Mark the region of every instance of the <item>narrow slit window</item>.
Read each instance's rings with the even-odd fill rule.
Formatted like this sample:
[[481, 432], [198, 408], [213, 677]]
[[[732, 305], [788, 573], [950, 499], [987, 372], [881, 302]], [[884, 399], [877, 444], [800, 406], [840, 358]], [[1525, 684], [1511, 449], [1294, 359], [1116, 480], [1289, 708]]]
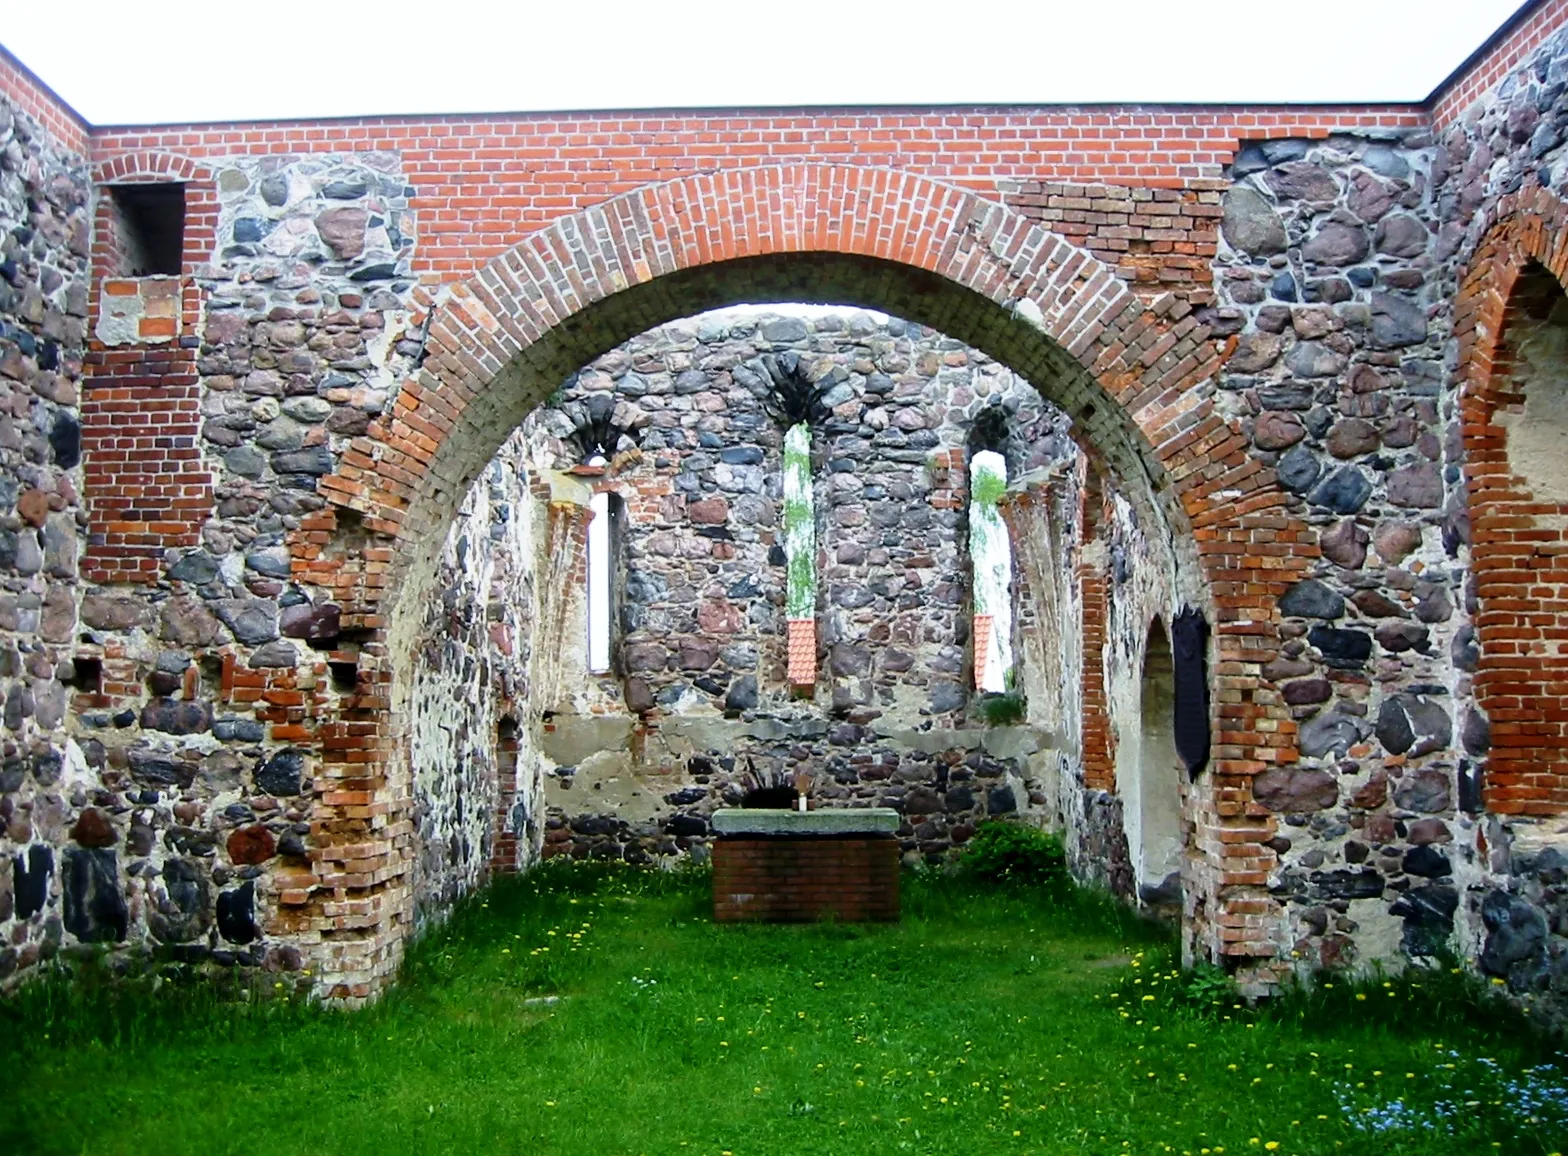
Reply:
[[816, 645], [815, 622], [817, 589], [815, 519], [810, 457], [811, 430], [807, 422], [799, 422], [789, 428], [784, 439], [783, 461], [784, 505], [784, 547], [786, 558], [786, 603], [788, 638], [788, 676], [790, 685], [800, 690], [814, 685], [816, 678]]
[[595, 493], [590, 502], [591, 517], [588, 527], [587, 559], [588, 597], [588, 630], [589, 672], [596, 674], [608, 673], [611, 669], [613, 601], [612, 591], [614, 534], [612, 524], [612, 495], [606, 492]]
[[976, 689], [998, 694], [1009, 690], [1013, 672], [1011, 583], [1012, 559], [1009, 536], [997, 505], [1007, 489], [1007, 468], [1004, 456], [990, 449], [974, 454], [970, 469], [970, 547], [973, 578], [975, 673]]

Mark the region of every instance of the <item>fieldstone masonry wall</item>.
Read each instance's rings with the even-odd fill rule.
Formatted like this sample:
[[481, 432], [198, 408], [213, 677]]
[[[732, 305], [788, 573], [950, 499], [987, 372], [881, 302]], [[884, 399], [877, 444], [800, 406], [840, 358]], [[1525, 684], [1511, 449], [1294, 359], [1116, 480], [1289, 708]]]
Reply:
[[[368, 999], [392, 977], [406, 936], [487, 875], [552, 853], [658, 858], [702, 846], [708, 812], [753, 779], [811, 766], [823, 804], [896, 804], [907, 855], [941, 857], [985, 815], [1061, 824], [1077, 871], [1139, 897], [1117, 752], [1149, 722], [1135, 717], [1150, 626], [1192, 603], [1212, 621], [1213, 758], [1181, 794], [1185, 943], [1263, 985], [1289, 969], [1423, 959], [1450, 948], [1530, 1001], [1560, 997], [1568, 953], [1563, 920], [1565, 505], [1512, 430], [1543, 401], [1555, 347], [1525, 331], [1550, 320], [1567, 269], [1568, 3], [1542, 0], [1426, 108], [1019, 110], [792, 117], [402, 118], [347, 125], [92, 131], [7, 56], [0, 66], [0, 981], [58, 953], [97, 949], [309, 972], [325, 996]], [[982, 727], [970, 699], [964, 487], [969, 452], [1008, 450], [1023, 724]], [[779, 430], [765, 396], [786, 354], [825, 395], [812, 425], [820, 572], [818, 682], [805, 697], [787, 688], [777, 543]], [[622, 496], [619, 668], [590, 678], [579, 631], [586, 503], [597, 488]], [[105, 187], [140, 180], [185, 185], [186, 244], [179, 276], [123, 277]], [[795, 299], [802, 292], [904, 312], [986, 350], [871, 315], [673, 318], [741, 300]], [[647, 154], [589, 175], [573, 159], [622, 133]], [[604, 466], [585, 471], [584, 432], [606, 435]], [[788, 131], [804, 142], [761, 157], [753, 140]], [[843, 167], [846, 141], [877, 167]]]
[[1437, 847], [1452, 840], [1456, 822], [1454, 728], [1455, 673], [1450, 656], [1465, 573], [1457, 554], [1458, 468], [1444, 459], [1444, 355], [1441, 329], [1428, 325], [1438, 278], [1432, 135], [1418, 129], [1393, 137], [1264, 142], [1239, 153], [1225, 200], [1217, 270], [1217, 318], [1240, 331], [1219, 402], [1245, 424], [1257, 459], [1273, 467], [1319, 557], [1280, 600], [1280, 654], [1262, 668], [1298, 724], [1298, 761], [1264, 771], [1253, 783], [1253, 810], [1269, 831], [1269, 891], [1287, 910], [1282, 951], [1320, 965], [1348, 961], [1358, 951], [1388, 954], [1401, 939], [1413, 952], [1446, 938], [1453, 909], [1444, 879], [1454, 868]]
[[1458, 911], [1467, 951], [1476, 951], [1481, 971], [1500, 979], [1527, 1004], [1538, 1000], [1561, 1024], [1568, 981], [1568, 932], [1564, 904], [1564, 770], [1568, 768], [1563, 642], [1567, 639], [1562, 452], [1532, 461], [1524, 423], [1547, 435], [1558, 427], [1556, 386], [1563, 364], [1551, 343], [1552, 326], [1561, 320], [1568, 218], [1561, 199], [1568, 180], [1568, 35], [1542, 28], [1538, 47], [1440, 135], [1433, 177], [1441, 210], [1440, 256], [1446, 257], [1443, 291], [1454, 295], [1452, 378], [1457, 404], [1446, 431], [1452, 460], [1463, 469], [1467, 502], [1456, 510], [1452, 533], [1459, 558], [1472, 566], [1458, 610], [1468, 620], [1454, 638], [1456, 744], [1461, 750], [1460, 807], [1477, 813], [1473, 838], [1479, 877], [1467, 875]]
[[416, 917], [439, 918], [455, 900], [485, 880], [493, 868], [511, 872], [531, 864], [538, 854], [541, 833], [536, 712], [530, 712], [530, 668], [539, 613], [535, 564], [539, 506], [528, 492], [527, 474], [514, 466], [523, 444], [515, 437], [470, 492], [442, 554], [442, 598], [430, 605], [418, 652], [410, 706], [411, 730], [409, 749], [415, 796], [414, 822], [420, 838]]
[[[7, 102], [0, 103], [0, 481], [0, 710], [0, 981], [52, 956], [66, 938], [114, 943], [125, 938], [130, 905], [139, 898], [139, 886], [128, 895], [120, 872], [123, 857], [105, 805], [111, 802], [101, 780], [102, 753], [68, 740], [80, 598], [78, 558], [87, 513], [81, 498], [81, 436], [78, 413], [87, 322], [90, 184], [86, 159], [63, 149], [35, 120]], [[70, 906], [60, 902], [61, 879], [74, 881]]]
[[[703, 844], [712, 808], [737, 801], [749, 781], [784, 781], [799, 767], [816, 774], [818, 803], [893, 805], [909, 817], [901, 836], [911, 858], [934, 857], [967, 838], [986, 815], [1050, 811], [1058, 761], [1073, 762], [1066, 739], [1031, 718], [990, 730], [973, 709], [964, 456], [976, 422], [993, 426], [1019, 477], [1071, 470], [1076, 451], [1063, 416], [1012, 373], [975, 351], [918, 325], [853, 312], [784, 315], [741, 311], [711, 314], [649, 332], [584, 368], [505, 448], [491, 470], [537, 479], [535, 513], [514, 505], [514, 517], [535, 518], [545, 502], [585, 506], [593, 490], [611, 490], [624, 500], [616, 675], [591, 676], [586, 665], [586, 605], [580, 569], [558, 615], [563, 625], [535, 684], [549, 813], [544, 852], [648, 859]], [[805, 695], [787, 683], [782, 539], [782, 425], [769, 412], [772, 379], [764, 359], [797, 356], [822, 397], [812, 452], [819, 518], [819, 678]], [[491, 550], [512, 545], [480, 521], [463, 523], [446, 547], [482, 571]], [[1050, 642], [1036, 635], [1024, 683], [1041, 687], [1062, 663], [1060, 630]], [[616, 455], [601, 469], [585, 468], [583, 446], [597, 414], [594, 436]], [[538, 541], [524, 566], [561, 570], [552, 541]], [[1055, 700], [1051, 717], [1060, 729], [1069, 713]]]

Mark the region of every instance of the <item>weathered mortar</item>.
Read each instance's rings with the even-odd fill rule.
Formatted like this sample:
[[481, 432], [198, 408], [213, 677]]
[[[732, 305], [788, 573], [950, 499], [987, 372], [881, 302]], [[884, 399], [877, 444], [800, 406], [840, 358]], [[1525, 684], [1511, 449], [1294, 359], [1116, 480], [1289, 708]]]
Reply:
[[[1557, 206], [1568, 185], [1568, 31], [1553, 31], [1438, 136], [1431, 175], [1441, 223], [1435, 255], [1442, 294], [1453, 297], [1456, 341], [1449, 343], [1449, 384], [1442, 418], [1451, 518], [1443, 534], [1446, 552], [1470, 573], [1454, 600], [1456, 628], [1450, 646], [1457, 799], [1466, 812], [1454, 833], [1454, 889], [1441, 891], [1442, 878], [1422, 889], [1417, 921], [1425, 932], [1443, 932], [1443, 915], [1453, 910], [1458, 951], [1533, 1010], [1543, 1011], [1560, 1027], [1568, 1011], [1568, 941], [1562, 866], [1568, 841], [1561, 819], [1560, 776], [1568, 761], [1559, 720], [1563, 573], [1551, 560], [1563, 550], [1562, 459], [1532, 459], [1530, 439], [1507, 414], [1497, 413], [1512, 471], [1527, 482], [1526, 506], [1499, 503], [1497, 479], [1486, 475], [1488, 449], [1468, 424], [1478, 400], [1475, 345], [1465, 346], [1475, 316], [1465, 291], [1493, 257], [1486, 251], [1509, 199], [1537, 192]], [[1535, 661], [1534, 685], [1495, 665], [1511, 645], [1505, 613], [1492, 612], [1478, 591], [1479, 557], [1494, 542], [1491, 520], [1525, 514], [1522, 537], [1536, 538], [1536, 572], [1528, 592], [1511, 584], [1492, 595], [1499, 605], [1526, 595], [1538, 609], [1536, 633], [1520, 643]], [[1533, 328], [1510, 301], [1503, 336], [1519, 351], [1525, 415], [1539, 429], [1550, 429], [1563, 369], [1559, 348], [1531, 341], [1550, 334]], [[1525, 227], [1541, 239], [1514, 260], [1533, 256], [1551, 269], [1541, 270], [1561, 304], [1563, 213], [1546, 211]], [[1483, 692], [1486, 681], [1514, 686]], [[1488, 699], [1503, 708], [1489, 721]], [[1496, 362], [1507, 362], [1507, 346], [1496, 351]], [[1496, 774], [1495, 762], [1507, 765], [1507, 775]], [[1461, 466], [1470, 479], [1452, 477]]]

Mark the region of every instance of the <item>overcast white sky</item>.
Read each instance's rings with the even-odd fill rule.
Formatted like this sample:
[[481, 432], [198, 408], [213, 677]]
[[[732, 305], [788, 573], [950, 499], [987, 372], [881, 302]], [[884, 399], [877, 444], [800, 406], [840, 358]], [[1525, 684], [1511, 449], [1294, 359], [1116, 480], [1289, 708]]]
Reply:
[[1520, 0], [1034, 0], [540, 0], [242, 3], [235, 0], [65, 0], [58, 4], [11, 1], [0, 24], [0, 41], [94, 124], [145, 123], [392, 113], [867, 104], [1138, 102], [1413, 101], [1423, 97], [1519, 7]]

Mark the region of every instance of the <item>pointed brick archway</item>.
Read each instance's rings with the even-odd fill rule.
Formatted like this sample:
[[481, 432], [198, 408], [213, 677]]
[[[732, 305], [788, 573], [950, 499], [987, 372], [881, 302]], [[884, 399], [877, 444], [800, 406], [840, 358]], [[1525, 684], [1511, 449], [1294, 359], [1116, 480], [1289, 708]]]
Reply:
[[[1568, 559], [1568, 469], [1561, 465], [1562, 422], [1530, 407], [1544, 381], [1538, 360], [1522, 355], [1520, 337], [1541, 325], [1563, 326], [1564, 287], [1568, 285], [1568, 204], [1546, 189], [1532, 187], [1501, 198], [1486, 221], [1454, 302], [1454, 329], [1458, 342], [1457, 367], [1476, 603], [1474, 619], [1478, 648], [1475, 677], [1476, 704], [1488, 720], [1486, 749], [1479, 749], [1472, 726], [1464, 727], [1467, 752], [1484, 760], [1484, 800], [1487, 811], [1506, 814], [1560, 815], [1568, 810], [1568, 708], [1563, 707], [1561, 689], [1568, 675]], [[1527, 422], [1549, 439], [1558, 477], [1546, 477], [1510, 449], [1510, 436]], [[1551, 368], [1559, 386], [1568, 374], [1568, 358], [1559, 356]]]
[[1186, 941], [1195, 953], [1268, 960], [1282, 944], [1266, 885], [1270, 828], [1251, 801], [1250, 776], [1294, 756], [1294, 722], [1256, 673], [1277, 647], [1275, 600], [1316, 553], [1313, 536], [1286, 514], [1272, 471], [1247, 456], [1245, 438], [1214, 411], [1212, 379], [1229, 353], [1174, 296], [1145, 304], [1092, 255], [978, 193], [898, 171], [836, 166], [787, 166], [698, 175], [626, 193], [531, 233], [469, 280], [429, 295], [427, 357], [381, 417], [320, 485], [333, 504], [294, 535], [294, 577], [340, 604], [364, 638], [356, 693], [318, 727], [312, 869], [281, 881], [279, 924], [310, 946], [325, 995], [353, 1001], [375, 994], [395, 970], [410, 925], [409, 864], [415, 850], [409, 775], [398, 732], [404, 618], [424, 594], [438, 545], [468, 486], [506, 437], [568, 374], [630, 337], [667, 321], [735, 302], [820, 300], [877, 308], [932, 326], [1009, 365], [1070, 414], [1101, 462], [1164, 528], [1185, 584], [1181, 596], [1205, 604], [1216, 620], [1214, 761], [1192, 816]]

